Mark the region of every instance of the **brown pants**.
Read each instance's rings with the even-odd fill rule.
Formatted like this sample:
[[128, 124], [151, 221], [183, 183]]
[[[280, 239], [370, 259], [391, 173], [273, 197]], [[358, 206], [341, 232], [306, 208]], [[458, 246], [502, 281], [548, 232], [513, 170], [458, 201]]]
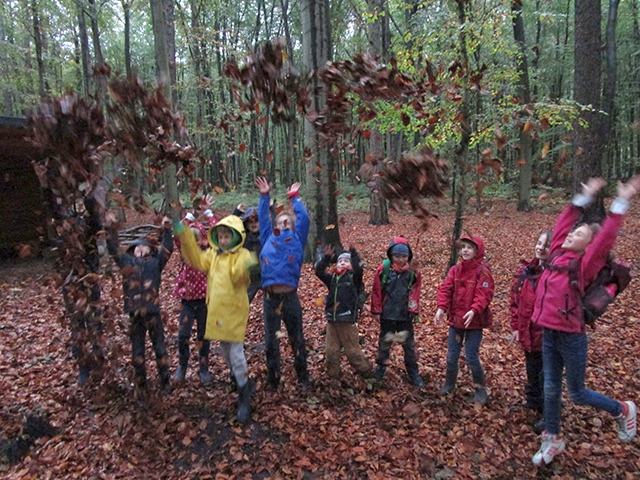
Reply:
[[327, 371], [330, 376], [336, 378], [340, 376], [341, 372], [340, 366], [341, 354], [341, 347], [344, 348], [345, 353], [350, 364], [363, 376], [370, 376], [372, 368], [371, 364], [362, 351], [359, 343], [358, 328], [357, 323], [341, 322], [328, 322], [326, 332], [326, 354]]

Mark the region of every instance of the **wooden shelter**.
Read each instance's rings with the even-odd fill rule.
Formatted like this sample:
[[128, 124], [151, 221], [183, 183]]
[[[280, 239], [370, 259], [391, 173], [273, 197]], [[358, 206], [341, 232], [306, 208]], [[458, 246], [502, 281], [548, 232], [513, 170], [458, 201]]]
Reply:
[[45, 226], [43, 218], [43, 196], [38, 179], [31, 163], [40, 153], [26, 138], [29, 133], [26, 118], [0, 117], [0, 257], [16, 255], [16, 245], [37, 244], [45, 234]]

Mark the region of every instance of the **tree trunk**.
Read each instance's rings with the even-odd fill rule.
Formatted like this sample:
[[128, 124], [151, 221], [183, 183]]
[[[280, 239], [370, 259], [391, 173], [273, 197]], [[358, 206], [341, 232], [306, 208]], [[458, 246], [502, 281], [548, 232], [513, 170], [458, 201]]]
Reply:
[[[9, 56], [4, 53], [4, 48], [0, 57], [0, 62], [2, 65], [2, 77], [4, 86], [3, 90], [4, 106], [4, 114], [7, 116], [14, 116], [13, 107], [13, 96], [10, 88], [9, 69]], [[5, 27], [4, 9], [0, 9], [0, 43], [4, 44], [7, 40], [7, 37]]]
[[33, 35], [35, 44], [37, 65], [38, 65], [38, 89], [40, 97], [43, 101], [47, 95], [49, 90], [45, 75], [45, 66], [43, 57], [42, 38], [37, 1], [38, 0], [32, 0], [30, 7], [31, 7], [31, 11], [33, 28]]
[[131, 3], [127, 1], [123, 0], [121, 2], [124, 14], [124, 33], [125, 65], [126, 73], [127, 77], [131, 77], [132, 73], [131, 48], [130, 44], [131, 28], [130, 24], [131, 8]]
[[[167, 46], [167, 41], [166, 22], [163, 10], [163, 0], [150, 0], [154, 37], [154, 43], [156, 62], [158, 83], [162, 85], [164, 94], [168, 102], [171, 102], [171, 89], [168, 51]], [[180, 209], [176, 175], [177, 175], [176, 166], [171, 163], [167, 168], [165, 174], [165, 212], [170, 213], [174, 215], [178, 213]]]
[[[632, 0], [631, 4], [633, 21], [633, 36], [634, 42], [633, 44], [636, 52], [640, 51], [640, 32], [639, 13], [638, 0]], [[633, 133], [635, 142], [635, 148], [634, 149], [636, 154], [632, 159], [629, 171], [629, 176], [636, 174], [636, 168], [639, 164], [638, 157], [640, 157], [640, 134], [637, 130]], [[637, 54], [634, 57], [634, 66], [635, 76], [634, 81], [636, 89], [640, 89], [640, 61]], [[634, 121], [640, 121], [640, 106], [636, 98], [636, 106], [635, 110], [636, 114], [635, 120], [629, 123], [634, 123]]]
[[605, 49], [606, 68], [605, 75], [605, 82], [603, 94], [603, 103], [602, 108], [604, 112], [602, 134], [604, 140], [607, 144], [605, 159], [608, 163], [613, 159], [614, 155], [612, 136], [612, 129], [614, 117], [614, 102], [616, 90], [617, 64], [616, 34], [617, 18], [619, 0], [610, 0], [608, 18], [606, 30]]
[[[305, 118], [304, 123], [304, 139], [305, 151], [312, 153], [306, 159], [306, 176], [307, 194], [305, 198], [309, 212], [311, 225], [306, 259], [312, 259], [316, 245], [331, 244], [341, 249], [337, 210], [335, 177], [334, 172], [335, 158], [328, 155], [327, 147], [323, 145], [314, 125]], [[329, 47], [326, 17], [328, 13], [325, 0], [302, 0], [301, 11], [303, 47], [303, 64], [306, 71], [313, 73], [312, 82], [312, 108], [318, 112], [323, 108], [326, 99], [316, 72], [325, 64], [329, 57]]]
[[[525, 33], [521, 0], [513, 0], [512, 6], [514, 37], [518, 50], [516, 61], [519, 75], [517, 86], [517, 97], [524, 107], [529, 104], [531, 100], [530, 95], [530, 87], [527, 56], [525, 41]], [[519, 188], [518, 211], [531, 211], [532, 155], [532, 139], [530, 135], [525, 132], [525, 125], [528, 117], [523, 108], [520, 113], [520, 121], [522, 125], [519, 131], [521, 151], [520, 149], [521, 158], [518, 165], [520, 174], [519, 179]]]
[[164, 15], [166, 26], [166, 43], [168, 59], [169, 73], [169, 77], [171, 89], [171, 95], [172, 105], [174, 109], [178, 109], [178, 93], [175, 87], [177, 78], [175, 55], [175, 9], [174, 0], [163, 0]]
[[460, 26], [458, 36], [461, 62], [464, 74], [461, 80], [463, 85], [463, 96], [460, 108], [460, 121], [461, 133], [460, 140], [455, 150], [455, 169], [457, 169], [456, 202], [456, 208], [454, 224], [452, 235], [452, 243], [448, 268], [456, 264], [458, 252], [456, 246], [456, 242], [461, 236], [463, 225], [464, 211], [468, 196], [465, 174], [468, 163], [468, 155], [471, 135], [469, 114], [470, 110], [469, 103], [469, 63], [466, 34], [466, 25], [467, 15], [465, 7], [467, 0], [456, 0], [458, 19]]
[[105, 63], [101, 47], [101, 43], [100, 36], [98, 19], [99, 15], [99, 11], [94, 0], [89, 0], [90, 8], [89, 16], [91, 25], [93, 45], [94, 49], [95, 62], [97, 69], [97, 74], [95, 75], [96, 83], [96, 97], [102, 104], [106, 93], [106, 78], [103, 74], [103, 70]]
[[[369, 223], [375, 225], [381, 225], [389, 223], [387, 203], [380, 191], [378, 179], [377, 175], [381, 170], [384, 157], [382, 134], [379, 128], [374, 125], [371, 131], [371, 136], [369, 144], [369, 149], [371, 160], [373, 167], [373, 177], [369, 183], [371, 191], [370, 194], [370, 218]], [[385, 33], [385, 22], [387, 22], [387, 26], [386, 30], [388, 30], [388, 15], [385, 14], [385, 0], [368, 0], [368, 4], [369, 14], [373, 16], [373, 20], [369, 24], [368, 32], [369, 42], [369, 50], [372, 57], [377, 58], [382, 61]]]
[[574, 180], [573, 187], [575, 193], [581, 191], [581, 183], [586, 181], [591, 177], [597, 177], [602, 175], [601, 162], [605, 139], [601, 136], [601, 119], [598, 111], [600, 107], [601, 45], [601, 13], [600, 0], [576, 0], [575, 4], [574, 87], [574, 99], [578, 104], [592, 107], [581, 112], [578, 119], [586, 122], [585, 127], [577, 119], [574, 123]]
[[85, 12], [82, 0], [77, 0], [76, 3], [78, 19], [78, 25], [79, 29], [78, 33], [80, 41], [81, 51], [82, 79], [83, 77], [84, 92], [85, 96], [91, 95], [92, 90], [90, 68], [90, 54], [87, 30]]

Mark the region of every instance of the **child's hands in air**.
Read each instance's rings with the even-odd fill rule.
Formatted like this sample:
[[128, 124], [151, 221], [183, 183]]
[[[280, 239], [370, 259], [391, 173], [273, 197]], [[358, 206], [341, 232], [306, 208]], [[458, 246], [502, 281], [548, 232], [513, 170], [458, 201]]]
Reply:
[[618, 182], [618, 192], [617, 196], [622, 199], [628, 201], [640, 191], [640, 175], [636, 175], [630, 179], [627, 183]]
[[582, 182], [582, 193], [592, 198], [596, 196], [601, 189], [605, 186], [607, 182], [603, 179], [598, 177], [599, 178], [590, 178], [586, 184]]
[[256, 179], [256, 184], [258, 188], [261, 195], [268, 195], [270, 192], [270, 186], [268, 180], [264, 177], [260, 177]]
[[331, 257], [335, 254], [335, 250], [334, 247], [330, 244], [329, 244], [325, 246], [324, 251], [324, 255], [327, 256]]
[[473, 310], [469, 310], [463, 317], [464, 321], [465, 319], [464, 327], [467, 328], [469, 327], [472, 322], [475, 315], [474, 311]]
[[288, 187], [287, 192], [288, 197], [291, 199], [298, 195], [301, 184], [297, 182]]

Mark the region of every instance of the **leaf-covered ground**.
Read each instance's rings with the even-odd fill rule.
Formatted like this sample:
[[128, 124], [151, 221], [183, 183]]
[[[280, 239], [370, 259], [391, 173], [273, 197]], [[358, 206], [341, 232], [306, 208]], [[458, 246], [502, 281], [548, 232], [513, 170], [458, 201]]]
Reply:
[[[452, 213], [448, 207], [433, 207], [438, 216], [422, 234], [418, 220], [406, 214], [391, 214], [391, 226], [368, 226], [368, 215], [356, 212], [341, 215], [340, 229], [344, 245], [356, 245], [367, 265], [365, 279], [370, 287], [375, 268], [383, 259], [390, 236], [403, 235], [409, 239], [423, 275], [422, 322], [416, 326], [416, 340], [425, 388], [419, 391], [407, 384], [400, 346], [392, 350], [392, 366], [381, 384], [369, 386], [357, 377], [344, 360], [342, 382], [329, 379], [323, 369], [324, 321], [318, 299], [326, 293], [309, 265], [304, 266], [300, 290], [313, 385], [307, 393], [298, 390], [289, 345], [282, 341], [283, 382], [275, 394], [264, 389], [266, 375], [260, 297], [253, 303], [245, 345], [251, 375], [258, 383], [251, 424], [242, 427], [235, 419], [237, 393], [232, 390], [219, 349], [211, 352], [214, 383], [207, 389], [198, 384], [193, 357], [185, 384], [177, 386], [169, 396], [159, 395], [151, 345], [146, 352], [153, 396], [146, 403], [135, 401], [131, 387], [126, 317], [120, 315], [115, 323], [117, 334], [110, 337], [110, 367], [101, 379], [93, 377], [89, 387], [76, 387], [77, 370], [67, 347], [68, 328], [61, 315], [62, 302], [51, 267], [38, 260], [0, 265], [0, 435], [10, 439], [18, 433], [26, 412], [45, 412], [61, 432], [56, 437], [39, 439], [19, 465], [0, 465], [0, 476], [13, 479], [110, 478], [310, 478], [640, 478], [640, 439], [624, 445], [618, 440], [614, 421], [605, 413], [573, 405], [566, 396], [563, 423], [567, 450], [551, 466], [537, 471], [530, 462], [540, 442], [530, 427], [534, 415], [522, 408], [525, 373], [523, 356], [517, 347], [509, 346], [508, 299], [512, 276], [520, 260], [531, 257], [537, 234], [551, 227], [564, 202], [548, 199], [539, 213], [520, 214], [510, 205], [496, 203], [490, 211], [467, 216], [465, 227], [486, 240], [488, 256], [497, 287], [493, 305], [496, 327], [485, 335], [481, 352], [490, 390], [490, 403], [484, 408], [471, 404], [472, 386], [466, 366], [461, 369], [459, 389], [445, 400], [436, 393], [444, 377], [447, 329], [432, 326], [436, 292], [448, 259]], [[591, 338], [587, 385], [618, 399], [640, 399], [640, 318], [638, 302], [639, 282], [636, 278], [605, 317], [611, 324], [601, 324]], [[167, 342], [175, 369], [179, 304], [170, 291], [179, 266], [179, 255], [174, 254], [165, 272], [162, 298]], [[615, 251], [639, 269], [638, 237], [640, 209], [635, 207], [625, 223]], [[359, 324], [366, 354], [373, 360], [376, 351], [378, 328], [367, 311]], [[113, 306], [121, 301], [110, 294], [113, 282], [106, 280], [102, 297]]]

